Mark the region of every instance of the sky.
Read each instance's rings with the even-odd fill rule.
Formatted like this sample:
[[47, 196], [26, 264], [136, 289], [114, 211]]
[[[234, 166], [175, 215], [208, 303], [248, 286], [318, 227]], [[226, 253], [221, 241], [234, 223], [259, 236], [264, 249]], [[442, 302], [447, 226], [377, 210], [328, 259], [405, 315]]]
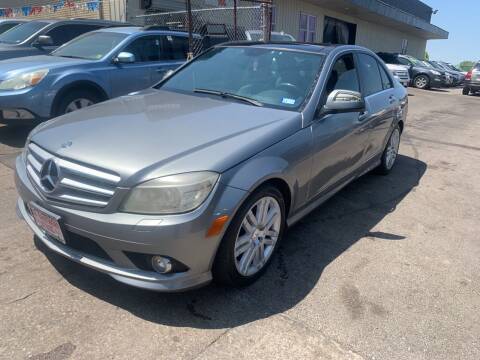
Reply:
[[432, 24], [436, 25], [449, 32], [449, 36], [448, 40], [428, 40], [427, 49], [430, 59], [450, 62], [457, 65], [464, 60], [469, 60], [476, 61], [480, 60], [480, 0], [421, 0], [434, 9], [438, 9], [438, 13], [432, 15]]

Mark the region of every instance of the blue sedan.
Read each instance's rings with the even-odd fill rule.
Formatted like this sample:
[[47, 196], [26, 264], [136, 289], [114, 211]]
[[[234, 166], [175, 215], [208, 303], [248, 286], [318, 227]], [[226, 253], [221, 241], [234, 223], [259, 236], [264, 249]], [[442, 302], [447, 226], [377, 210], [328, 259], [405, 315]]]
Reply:
[[146, 88], [160, 81], [168, 71], [175, 69], [186, 61], [188, 50], [188, 35], [183, 32], [161, 30], [157, 28], [121, 27], [104, 29], [85, 34], [60, 47], [49, 55], [36, 56], [0, 61], [0, 123], [9, 124], [26, 124], [40, 122], [103, 101]]

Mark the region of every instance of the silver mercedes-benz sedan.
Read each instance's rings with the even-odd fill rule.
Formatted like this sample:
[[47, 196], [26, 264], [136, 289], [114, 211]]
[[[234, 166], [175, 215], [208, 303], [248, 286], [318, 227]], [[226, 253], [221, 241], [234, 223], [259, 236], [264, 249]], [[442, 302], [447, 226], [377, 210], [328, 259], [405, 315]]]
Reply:
[[41, 124], [30, 133], [23, 153], [16, 161], [16, 182], [19, 194], [18, 212], [46, 248], [71, 260], [105, 273], [126, 284], [159, 291], [179, 291], [206, 284], [212, 280], [234, 286], [244, 286], [256, 280], [270, 263], [286, 229], [353, 180], [372, 169], [387, 175], [394, 165], [408, 109], [407, 91], [389, 72], [382, 61], [371, 51], [357, 46], [326, 46], [291, 43], [229, 43], [214, 47], [171, 74], [154, 87], [65, 115]]

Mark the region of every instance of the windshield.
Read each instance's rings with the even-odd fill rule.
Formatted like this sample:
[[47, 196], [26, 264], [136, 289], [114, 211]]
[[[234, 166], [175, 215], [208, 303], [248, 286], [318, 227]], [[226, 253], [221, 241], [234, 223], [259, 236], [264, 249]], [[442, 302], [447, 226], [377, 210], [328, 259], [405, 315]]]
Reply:
[[434, 66], [426, 61], [420, 61], [420, 62], [424, 67], [431, 68], [435, 68]]
[[49, 24], [49, 23], [45, 22], [35, 21], [31, 21], [17, 26], [7, 31], [0, 35], [0, 43], [17, 44], [21, 43], [26, 40], [34, 34]]
[[421, 61], [413, 57], [409, 56], [405, 56], [405, 58], [409, 60], [411, 62], [416, 66], [424, 67], [426, 65], [423, 65]]
[[83, 35], [67, 43], [55, 51], [50, 54], [54, 56], [76, 58], [90, 60], [97, 60], [102, 58], [107, 54], [126, 38], [126, 34], [107, 32], [92, 32]]
[[220, 93], [232, 94], [253, 100], [264, 106], [294, 110], [298, 109], [310, 94], [323, 64], [324, 56], [319, 54], [254, 47], [219, 47], [211, 50], [199, 57], [169, 79], [157, 86], [165, 90], [192, 93], [199, 90], [208, 90]]

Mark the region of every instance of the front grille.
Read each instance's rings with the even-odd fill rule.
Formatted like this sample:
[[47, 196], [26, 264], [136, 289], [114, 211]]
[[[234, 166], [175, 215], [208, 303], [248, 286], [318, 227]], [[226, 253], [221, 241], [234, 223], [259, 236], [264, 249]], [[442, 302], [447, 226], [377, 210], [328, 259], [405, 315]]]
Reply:
[[[95, 207], [105, 207], [114, 194], [116, 187], [120, 180], [120, 177], [114, 174], [89, 167], [57, 157], [33, 143], [29, 143], [26, 157], [27, 161], [26, 167], [28, 175], [35, 184], [47, 198], [58, 201], [63, 202]], [[47, 184], [41, 180], [42, 175], [48, 175], [47, 169], [42, 169], [48, 160], [53, 160], [58, 170], [58, 174], [55, 174], [55, 179]]]
[[407, 70], [397, 70], [393, 73], [400, 78], [402, 80], [409, 80], [409, 74]]

